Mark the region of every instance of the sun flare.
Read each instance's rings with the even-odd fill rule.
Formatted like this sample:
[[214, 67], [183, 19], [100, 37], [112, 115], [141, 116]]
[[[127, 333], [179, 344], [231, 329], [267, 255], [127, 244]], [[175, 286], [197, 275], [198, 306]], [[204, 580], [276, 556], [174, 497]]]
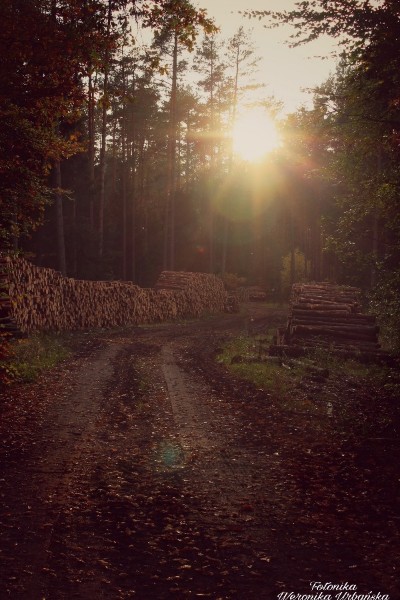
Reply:
[[280, 142], [279, 136], [273, 120], [269, 117], [267, 113], [261, 109], [255, 109], [242, 113], [237, 119], [232, 133], [233, 149], [234, 153], [243, 159], [250, 162], [255, 162], [261, 159], [267, 154], [275, 149], [279, 146]]

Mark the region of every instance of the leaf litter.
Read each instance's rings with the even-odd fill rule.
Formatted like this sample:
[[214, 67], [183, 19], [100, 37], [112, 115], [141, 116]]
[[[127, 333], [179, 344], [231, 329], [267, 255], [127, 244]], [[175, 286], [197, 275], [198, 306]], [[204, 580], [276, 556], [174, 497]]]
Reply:
[[[318, 415], [290, 413], [267, 392], [232, 376], [213, 358], [222, 340], [241, 331], [243, 320], [231, 318], [195, 323], [117, 333], [49, 373], [36, 384], [17, 387], [3, 402], [1, 461], [2, 594], [3, 598], [96, 599], [154, 598], [271, 599], [284, 590], [308, 593], [310, 581], [348, 581], [365, 593], [373, 590], [399, 596], [396, 568], [399, 557], [397, 501], [399, 474], [398, 446], [365, 438], [365, 425], [371, 428], [375, 417], [369, 401], [374, 391], [350, 382], [330, 382], [340, 402], [350, 402], [361, 418], [343, 430], [329, 415], [323, 423]], [[117, 347], [112, 359], [112, 375], [103, 380], [89, 409], [86, 402], [90, 381], [77, 390], [78, 373], [90, 366], [94, 374], [109, 343]], [[179, 377], [181, 389], [177, 405], [188, 412], [180, 422], [173, 411], [163, 372], [162, 348], [167, 344], [172, 347], [175, 364], [171, 377]], [[60, 398], [76, 400], [70, 413]], [[53, 448], [61, 448], [54, 460], [49, 455]], [[197, 427], [196, 436], [189, 436], [190, 427]]]

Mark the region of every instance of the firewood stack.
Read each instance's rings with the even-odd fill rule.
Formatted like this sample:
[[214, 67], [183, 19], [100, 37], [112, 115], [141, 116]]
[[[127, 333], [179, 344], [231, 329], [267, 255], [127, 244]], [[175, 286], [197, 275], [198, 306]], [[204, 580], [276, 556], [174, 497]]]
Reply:
[[256, 302], [263, 302], [267, 300], [267, 295], [264, 289], [258, 286], [251, 286], [248, 288], [249, 300], [249, 301]]
[[11, 313], [12, 307], [9, 294], [8, 277], [8, 262], [6, 257], [0, 256], [0, 338], [4, 340], [18, 333], [18, 327]]
[[310, 284], [293, 284], [288, 320], [286, 329], [282, 333], [280, 343], [292, 346], [301, 346], [306, 347], [323, 346], [336, 349], [352, 349], [364, 352], [376, 351], [380, 346], [378, 339], [379, 328], [376, 324], [376, 316], [361, 314], [361, 292], [358, 288], [343, 286], [327, 283], [314, 283]]
[[223, 311], [226, 295], [221, 281], [216, 276], [197, 273], [185, 273], [163, 272], [155, 289], [144, 289], [130, 282], [110, 281], [82, 281], [64, 277], [59, 273], [51, 269], [37, 267], [22, 258], [8, 257], [3, 262], [3, 283], [4, 291], [1, 302], [1, 318], [6, 319], [10, 327], [14, 324], [24, 333], [46, 330], [60, 331], [95, 328], [106, 328], [170, 320], [179, 317], [196, 317], [206, 312]]
[[222, 280], [212, 274], [185, 272], [163, 271], [160, 276], [155, 286], [155, 288], [158, 293], [162, 292], [161, 303], [170, 295], [173, 294], [177, 312], [181, 317], [198, 317], [206, 313], [223, 312], [227, 299], [227, 295]]
[[250, 298], [250, 291], [249, 287], [246, 287], [242, 286], [240, 287], [239, 287], [233, 291], [235, 295], [236, 295], [239, 302], [248, 302]]

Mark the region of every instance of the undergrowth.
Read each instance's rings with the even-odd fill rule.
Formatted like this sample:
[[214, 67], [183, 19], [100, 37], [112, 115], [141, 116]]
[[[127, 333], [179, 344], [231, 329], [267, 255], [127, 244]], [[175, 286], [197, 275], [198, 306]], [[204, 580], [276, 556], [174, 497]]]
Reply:
[[25, 338], [14, 340], [10, 346], [10, 352], [8, 357], [4, 364], [10, 382], [16, 381], [21, 382], [33, 382], [44, 371], [50, 369], [69, 356], [70, 352], [67, 341], [64, 337], [53, 334], [33, 334]]
[[244, 336], [231, 341], [225, 345], [218, 359], [218, 361], [226, 366], [232, 372], [241, 378], [249, 380], [259, 387], [268, 390], [277, 398], [281, 398], [287, 394], [295, 382], [293, 375], [295, 373], [288, 373], [286, 369], [282, 365], [277, 362], [261, 362], [260, 349], [260, 342], [255, 338]]
[[400, 385], [400, 374], [396, 369], [377, 364], [364, 364], [354, 359], [340, 358], [327, 350], [315, 349], [308, 356], [295, 359], [268, 356], [269, 338], [243, 336], [227, 342], [218, 356], [218, 361], [226, 366], [229, 371], [240, 378], [250, 381], [268, 392], [273, 400], [277, 401], [283, 410], [303, 414], [315, 415], [329, 420], [333, 417], [340, 428], [355, 428], [362, 429], [364, 434], [379, 431], [384, 431], [396, 417]]

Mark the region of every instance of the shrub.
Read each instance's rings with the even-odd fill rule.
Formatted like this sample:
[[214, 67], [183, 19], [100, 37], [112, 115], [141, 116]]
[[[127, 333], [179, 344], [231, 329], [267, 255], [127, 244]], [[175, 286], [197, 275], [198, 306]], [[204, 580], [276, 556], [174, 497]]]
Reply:
[[371, 312], [376, 315], [381, 329], [381, 338], [384, 345], [388, 350], [400, 352], [400, 271], [382, 275], [377, 285], [373, 288], [369, 294], [369, 307]]
[[7, 383], [14, 381], [27, 382], [34, 381], [42, 371], [53, 367], [69, 355], [69, 351], [65, 344], [64, 340], [61, 336], [46, 334], [35, 334], [28, 337], [12, 341], [9, 346], [9, 353], [3, 363], [8, 380]]
[[229, 291], [234, 290], [241, 286], [245, 285], [246, 281], [246, 278], [240, 276], [234, 273], [226, 273], [222, 275], [221, 276], [221, 280], [222, 278], [225, 288]]

